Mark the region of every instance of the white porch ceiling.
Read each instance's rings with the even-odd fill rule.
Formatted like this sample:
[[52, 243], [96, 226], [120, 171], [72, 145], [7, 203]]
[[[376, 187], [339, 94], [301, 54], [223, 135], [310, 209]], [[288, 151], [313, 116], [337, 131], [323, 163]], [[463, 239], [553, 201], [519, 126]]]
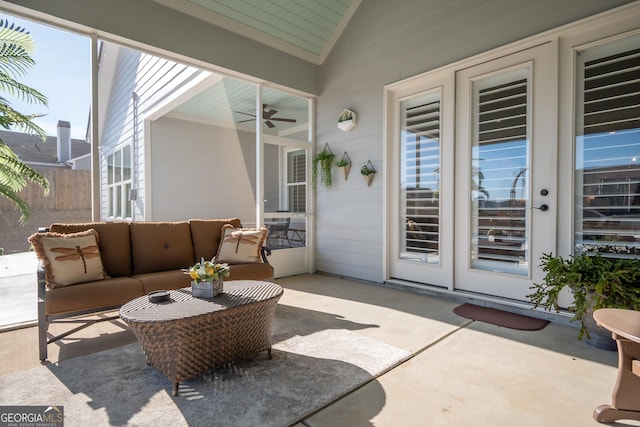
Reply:
[[328, 55], [361, 2], [361, 0], [154, 0], [161, 4], [210, 23], [316, 64], [321, 64]]
[[[166, 116], [213, 125], [253, 131], [255, 131], [255, 125], [256, 86], [231, 77], [223, 77], [213, 74], [210, 78], [202, 83], [200, 92], [171, 110]], [[291, 136], [300, 133], [306, 138], [309, 124], [309, 107], [306, 99], [291, 95], [275, 89], [264, 87], [262, 95], [262, 101], [265, 106], [265, 111], [276, 111], [268, 120], [261, 120], [265, 134], [277, 136]], [[267, 121], [273, 126], [266, 126]], [[288, 119], [282, 122], [278, 119]]]

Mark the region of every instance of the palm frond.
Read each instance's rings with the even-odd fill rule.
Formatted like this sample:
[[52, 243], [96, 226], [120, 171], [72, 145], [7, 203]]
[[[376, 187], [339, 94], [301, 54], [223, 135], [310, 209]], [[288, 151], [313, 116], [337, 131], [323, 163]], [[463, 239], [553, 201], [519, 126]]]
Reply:
[[23, 226], [27, 222], [30, 216], [30, 208], [28, 204], [18, 196], [16, 192], [0, 183], [0, 194], [5, 197], [13, 201], [16, 205], [21, 213], [19, 221]]
[[17, 76], [23, 76], [36, 64], [31, 55], [35, 52], [35, 44], [29, 32], [23, 28], [11, 23], [6, 20], [0, 20], [0, 69], [10, 74]]
[[[4, 92], [30, 103], [39, 103], [47, 106], [47, 98], [40, 92], [16, 80], [16, 77], [22, 77], [36, 64], [31, 55], [35, 50], [35, 44], [30, 34], [23, 28], [0, 18], [0, 91]], [[41, 173], [22, 162], [14, 152], [0, 138], [0, 195], [13, 201], [21, 212], [20, 223], [24, 225], [30, 215], [29, 205], [17, 194], [27, 187], [31, 181], [43, 188], [45, 197], [49, 191], [49, 182]], [[41, 114], [24, 114], [12, 108], [9, 101], [4, 97], [0, 97], [0, 127], [13, 130], [18, 129], [37, 135], [46, 142], [46, 132], [32, 121]]]
[[0, 101], [0, 127], [7, 129], [18, 129], [30, 134], [34, 134], [40, 137], [44, 142], [47, 136], [45, 131], [42, 128], [32, 121], [35, 118], [42, 116], [38, 114], [26, 115], [15, 110], [9, 105]]
[[0, 184], [8, 188], [17, 193], [25, 188], [29, 182], [35, 183], [42, 187], [45, 197], [49, 191], [49, 182], [41, 173], [22, 162], [4, 142], [0, 139]]
[[41, 104], [48, 107], [48, 101], [47, 97], [35, 89], [21, 83], [14, 79], [6, 73], [0, 70], [0, 90], [8, 93], [28, 103], [37, 104]]

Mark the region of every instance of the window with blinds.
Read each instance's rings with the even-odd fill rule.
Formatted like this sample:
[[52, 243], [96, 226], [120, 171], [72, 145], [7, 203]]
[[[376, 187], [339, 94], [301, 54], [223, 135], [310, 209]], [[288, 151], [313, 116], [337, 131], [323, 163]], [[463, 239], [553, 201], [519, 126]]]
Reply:
[[509, 267], [527, 262], [527, 209], [528, 201], [527, 172], [529, 168], [529, 140], [528, 136], [529, 122], [529, 71], [527, 67], [473, 82], [474, 105], [472, 161], [470, 174], [471, 178], [470, 186], [473, 210], [472, 240], [474, 244], [472, 262], [473, 268], [519, 272]]
[[400, 258], [420, 262], [439, 263], [440, 237], [439, 177], [440, 165], [440, 91], [401, 102], [401, 145], [401, 173], [400, 188], [401, 199], [400, 210], [401, 226]]
[[577, 252], [601, 253], [611, 256], [619, 255], [636, 257], [640, 255], [640, 51], [640, 36], [581, 51], [578, 57], [578, 87], [576, 159], [576, 214], [575, 239]]
[[287, 201], [288, 205], [288, 210], [291, 212], [302, 213], [306, 211], [306, 154], [305, 150], [295, 150], [287, 153], [287, 189], [288, 197]]

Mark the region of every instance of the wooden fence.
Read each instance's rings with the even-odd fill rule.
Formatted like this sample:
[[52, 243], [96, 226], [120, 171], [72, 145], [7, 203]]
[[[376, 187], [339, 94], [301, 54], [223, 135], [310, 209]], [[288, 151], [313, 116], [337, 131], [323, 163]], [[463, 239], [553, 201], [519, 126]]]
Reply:
[[[32, 183], [20, 193], [20, 197], [27, 202], [30, 207], [31, 212], [42, 210], [68, 210], [91, 209], [91, 172], [84, 170], [73, 170], [61, 168], [49, 168], [39, 170], [49, 181], [50, 187], [50, 191], [47, 197], [43, 197], [43, 191], [41, 187]], [[12, 201], [4, 197], [0, 197], [0, 211], [16, 211], [17, 207]]]

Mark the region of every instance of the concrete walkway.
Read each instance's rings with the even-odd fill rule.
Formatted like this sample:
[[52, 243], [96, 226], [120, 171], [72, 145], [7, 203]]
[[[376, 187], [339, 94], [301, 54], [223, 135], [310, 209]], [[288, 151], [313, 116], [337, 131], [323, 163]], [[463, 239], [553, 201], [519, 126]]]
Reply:
[[37, 317], [37, 295], [36, 270], [38, 263], [34, 252], [24, 252], [0, 256], [0, 330], [9, 329], [36, 322]]

